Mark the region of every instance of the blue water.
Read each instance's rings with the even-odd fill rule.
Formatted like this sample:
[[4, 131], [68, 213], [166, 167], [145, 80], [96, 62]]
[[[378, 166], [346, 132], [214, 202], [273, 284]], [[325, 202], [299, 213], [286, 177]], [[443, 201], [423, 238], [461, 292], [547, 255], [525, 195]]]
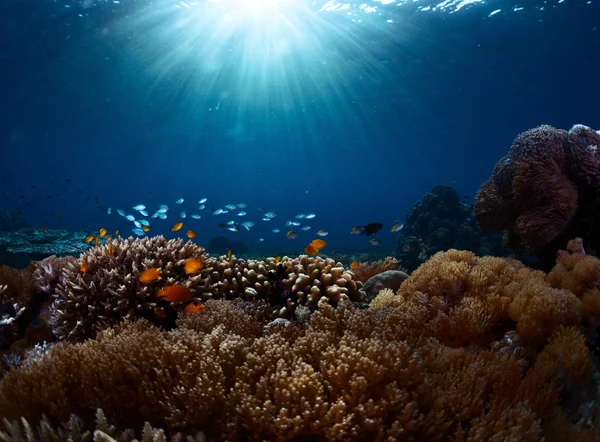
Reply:
[[[96, 231], [101, 227], [127, 234], [133, 225], [115, 213], [120, 208], [141, 218], [131, 207], [142, 202], [151, 214], [159, 204], [169, 204], [168, 220], [151, 220], [151, 234], [177, 235], [170, 231], [184, 209], [188, 216], [179, 235], [192, 228], [201, 244], [224, 231], [216, 226], [232, 219], [255, 222], [252, 230], [225, 234], [262, 247], [289, 246], [293, 240], [300, 251], [319, 229], [327, 230], [329, 247], [373, 248], [364, 237], [349, 235], [352, 226], [377, 221], [385, 224], [378, 236], [385, 250], [395, 247], [391, 226], [435, 184], [449, 184], [471, 199], [518, 133], [543, 123], [567, 129], [577, 122], [600, 129], [600, 0], [431, 2], [426, 1], [353, 3], [295, 0], [177, 2], [172, 0], [42, 1], [3, 0], [0, 6], [0, 146], [0, 209], [21, 208], [32, 227]], [[317, 215], [297, 240], [286, 239], [284, 222], [309, 211]], [[246, 217], [210, 214], [210, 207], [247, 203]], [[263, 222], [258, 206], [279, 214], [273, 221]], [[198, 199], [208, 197], [207, 208], [198, 212]], [[189, 218], [192, 213], [202, 214], [200, 221]]]

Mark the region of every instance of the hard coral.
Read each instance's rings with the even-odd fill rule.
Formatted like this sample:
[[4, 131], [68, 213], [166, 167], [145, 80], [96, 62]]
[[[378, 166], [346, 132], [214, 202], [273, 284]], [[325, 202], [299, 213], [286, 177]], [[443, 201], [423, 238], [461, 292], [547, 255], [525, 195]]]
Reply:
[[596, 186], [600, 179], [600, 134], [584, 126], [576, 126], [569, 132], [544, 125], [520, 134], [514, 141], [509, 153], [497, 163], [491, 178], [482, 185], [477, 194], [474, 213], [481, 227], [496, 230], [504, 230], [506, 244], [513, 248], [522, 247], [548, 260], [554, 260], [553, 254], [559, 247], [563, 247], [569, 237], [584, 235], [584, 239], [597, 237], [593, 219], [597, 214], [596, 201], [600, 195]]
[[397, 270], [405, 272], [407, 271], [405, 270], [397, 259], [388, 256], [383, 260], [368, 262], [360, 262], [357, 268], [352, 270], [353, 279], [362, 283], [366, 283], [371, 277], [389, 270]]
[[[203, 284], [203, 275], [185, 275], [185, 260], [189, 258], [205, 259], [204, 249], [189, 241], [185, 244], [182, 239], [168, 240], [161, 236], [143, 239], [123, 238], [119, 237], [103, 245], [97, 246], [82, 254], [76, 263], [68, 263], [63, 269], [63, 279], [59, 281], [54, 293], [53, 316], [57, 334], [61, 339], [80, 340], [95, 336], [98, 330], [118, 323], [126, 319], [145, 318], [158, 324], [163, 324], [163, 318], [155, 314], [155, 307], [163, 307], [168, 311], [167, 320], [174, 322], [175, 315], [167, 302], [157, 299], [156, 294], [159, 289], [167, 285], [183, 285], [192, 289], [196, 289]], [[161, 278], [148, 284], [140, 282], [139, 278], [142, 272], [149, 268], [157, 268], [161, 270]]]
[[341, 300], [361, 301], [363, 296], [359, 290], [362, 284], [354, 280], [352, 273], [346, 270], [342, 264], [329, 258], [302, 256], [295, 258], [283, 257], [279, 263], [273, 258], [268, 258], [264, 261], [236, 259], [223, 256], [208, 260], [208, 279], [202, 290], [204, 299], [234, 298], [239, 297], [246, 300], [266, 299], [278, 312], [280, 316], [291, 316], [298, 305], [306, 306], [313, 310], [324, 304], [336, 306]]
[[[187, 327], [185, 318], [177, 329], [165, 333], [147, 323], [129, 324], [101, 333], [97, 338], [78, 345], [67, 343], [55, 345], [40, 361], [13, 371], [0, 381], [0, 417], [15, 420], [22, 416], [30, 422], [39, 421], [44, 413], [52, 420], [65, 422], [73, 412], [87, 425], [95, 419], [92, 410], [102, 408], [114, 426], [139, 430], [145, 421], [170, 433], [195, 434], [201, 430], [209, 440], [312, 440], [319, 441], [372, 440], [496, 440], [510, 437], [521, 440], [553, 439], [559, 428], [569, 428], [569, 424], [560, 420], [559, 389], [538, 366], [522, 376], [516, 360], [475, 346], [469, 350], [448, 348], [438, 342], [424, 321], [425, 310], [416, 304], [411, 308], [385, 307], [361, 311], [344, 302], [336, 309], [326, 305], [313, 315], [311, 322], [291, 335], [287, 327], [277, 328], [265, 335], [256, 334], [264, 322], [252, 316], [236, 313], [237, 320], [248, 324], [231, 331], [219, 324], [210, 331]], [[232, 303], [215, 301], [222, 304], [222, 314]]]

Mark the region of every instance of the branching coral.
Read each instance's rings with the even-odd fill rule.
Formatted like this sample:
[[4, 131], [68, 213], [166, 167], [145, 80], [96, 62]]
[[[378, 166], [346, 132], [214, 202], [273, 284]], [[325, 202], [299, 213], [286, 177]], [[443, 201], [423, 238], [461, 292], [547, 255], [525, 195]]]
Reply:
[[[292, 325], [259, 336], [253, 323], [264, 325], [264, 320], [243, 313], [241, 305], [224, 301], [210, 301], [205, 312], [208, 322], [218, 323], [211, 315], [223, 316], [227, 309], [236, 309], [237, 321], [247, 323], [232, 332], [219, 324], [210, 331], [198, 329], [200, 321], [182, 318], [179, 327], [166, 333], [146, 323], [129, 324], [101, 333], [97, 339], [77, 345], [66, 343], [56, 345], [40, 360], [8, 374], [0, 383], [0, 416], [13, 420], [21, 416], [34, 423], [44, 415], [64, 422], [75, 412], [86, 424], [95, 419], [90, 410], [105, 409], [108, 420], [118, 427], [140, 429], [145, 421], [171, 432], [194, 434], [202, 430], [209, 439], [246, 440], [446, 440], [458, 434], [469, 440], [493, 440], [503, 435], [528, 434], [553, 440], [546, 431], [559, 413], [558, 390], [544, 370], [532, 369], [523, 377], [515, 359], [491, 351], [452, 349], [439, 344], [425, 322], [428, 310], [420, 305], [359, 310], [344, 302], [337, 309], [323, 305], [303, 330]], [[287, 327], [297, 329], [291, 335]]]
[[596, 201], [600, 196], [595, 186], [600, 176], [600, 155], [597, 148], [600, 144], [600, 134], [583, 126], [576, 126], [569, 132], [544, 125], [520, 134], [515, 140], [507, 156], [498, 162], [491, 178], [483, 184], [477, 193], [474, 212], [481, 227], [496, 230], [504, 230], [506, 243], [513, 248], [524, 247], [529, 251], [553, 260], [553, 253], [565, 244], [568, 237], [583, 236], [587, 240], [595, 240]]
[[[56, 333], [62, 339], [79, 340], [94, 336], [98, 330], [126, 319], [140, 317], [159, 323], [163, 320], [156, 315], [154, 309], [158, 306], [169, 307], [167, 302], [158, 300], [156, 294], [159, 289], [167, 285], [183, 285], [193, 290], [203, 284], [202, 275], [186, 275], [185, 262], [187, 258], [205, 259], [204, 250], [190, 241], [186, 243], [181, 240], [167, 240], [161, 236], [145, 239], [117, 238], [106, 244], [94, 247], [82, 255], [76, 263], [68, 263], [63, 269], [63, 277], [55, 288], [53, 308], [53, 321], [56, 325]], [[139, 278], [143, 271], [150, 268], [157, 268], [161, 270], [161, 278], [151, 283], [142, 283]]]

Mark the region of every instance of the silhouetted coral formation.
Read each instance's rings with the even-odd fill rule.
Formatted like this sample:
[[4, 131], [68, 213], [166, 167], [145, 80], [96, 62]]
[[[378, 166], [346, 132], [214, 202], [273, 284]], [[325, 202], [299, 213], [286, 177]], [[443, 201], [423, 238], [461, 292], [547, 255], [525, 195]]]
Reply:
[[395, 255], [403, 266], [410, 271], [414, 270], [436, 252], [448, 250], [452, 248], [471, 251], [480, 256], [509, 256], [509, 251], [502, 244], [501, 236], [493, 232], [481, 230], [472, 216], [472, 206], [460, 201], [460, 196], [452, 187], [443, 185], [436, 185], [419, 201], [412, 206], [406, 217], [405, 223], [396, 240], [397, 247]]

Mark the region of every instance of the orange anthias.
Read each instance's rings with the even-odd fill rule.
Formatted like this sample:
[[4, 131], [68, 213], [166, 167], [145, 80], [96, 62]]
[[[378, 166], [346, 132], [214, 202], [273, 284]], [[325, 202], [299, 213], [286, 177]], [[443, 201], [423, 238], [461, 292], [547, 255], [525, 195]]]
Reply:
[[187, 237], [190, 239], [192, 239], [196, 237], [197, 236], [195, 232], [191, 230], [188, 230], [187, 233]]
[[155, 268], [151, 268], [144, 270], [140, 276], [139, 277], [139, 281], [143, 283], [149, 283], [156, 280], [160, 277], [161, 273], [161, 269]]
[[192, 274], [196, 274], [200, 272], [204, 266], [203, 262], [197, 259], [193, 258], [188, 258], [185, 262], [185, 271], [186, 275]]
[[353, 270], [359, 269], [360, 265], [357, 261], [353, 261], [350, 265], [350, 268]]
[[315, 255], [318, 253], [318, 249], [309, 244], [304, 250], [307, 255]]
[[180, 230], [182, 228], [183, 224], [183, 222], [179, 222], [177, 223], [173, 226], [171, 230], [175, 232], [176, 231]]
[[168, 302], [182, 303], [192, 300], [193, 294], [190, 288], [186, 286], [180, 285], [169, 285], [171, 286], [166, 286], [158, 291], [157, 297]]
[[205, 305], [201, 303], [192, 302], [186, 306], [184, 310], [184, 314], [197, 314], [201, 313], [204, 309]]
[[318, 239], [314, 239], [316, 240], [311, 241], [310, 246], [318, 250], [319, 249], [324, 248], [327, 244], [324, 240]]

